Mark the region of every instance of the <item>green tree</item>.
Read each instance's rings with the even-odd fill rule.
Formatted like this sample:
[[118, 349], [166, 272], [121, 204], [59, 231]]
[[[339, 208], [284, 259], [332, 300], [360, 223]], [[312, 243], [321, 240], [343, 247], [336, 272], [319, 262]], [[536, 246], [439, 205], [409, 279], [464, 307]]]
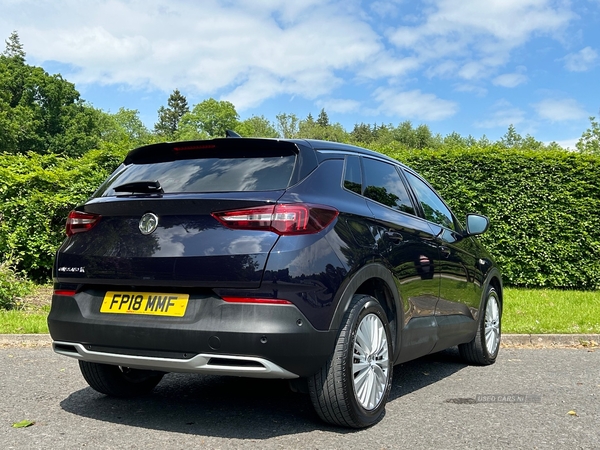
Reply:
[[103, 136], [103, 141], [119, 144], [124, 148], [129, 148], [141, 146], [152, 142], [154, 138], [152, 134], [143, 123], [139, 117], [139, 111], [128, 109], [121, 107], [117, 113], [113, 114], [106, 114]]
[[350, 135], [351, 140], [356, 143], [368, 144], [374, 141], [374, 136], [370, 124], [361, 123], [359, 124], [355, 124], [353, 129]]
[[452, 132], [443, 138], [443, 145], [450, 148], [455, 148], [455, 147], [459, 148], [468, 146], [466, 139], [456, 132]]
[[538, 150], [546, 148], [546, 145], [542, 142], [537, 140], [532, 136], [528, 134], [522, 139], [521, 144], [521, 148], [526, 149], [534, 150]]
[[306, 119], [298, 121], [298, 126], [297, 137], [307, 139], [311, 139], [324, 140], [338, 142], [348, 142], [350, 137], [341, 124], [337, 123], [334, 124], [330, 123], [327, 114], [324, 109], [322, 109], [316, 121], [313, 119], [312, 114], [309, 113]]
[[428, 126], [424, 124], [420, 124], [414, 131], [415, 149], [421, 149], [430, 148], [434, 147], [433, 142], [434, 144], [434, 138]]
[[25, 61], [26, 54], [20, 41], [17, 31], [13, 31], [7, 40], [5, 41], [6, 45], [5, 51], [3, 53], [4, 56], [15, 59], [20, 60], [24, 63]]
[[25, 52], [15, 31], [7, 41], [6, 49], [0, 56], [0, 151], [15, 154], [31, 151], [42, 154], [53, 153], [71, 156], [81, 155], [99, 144], [102, 130], [101, 126], [102, 116], [101, 112], [86, 104], [82, 99], [72, 83], [65, 80], [59, 75], [50, 75], [41, 68], [25, 64]]
[[279, 135], [273, 124], [263, 116], [253, 116], [239, 123], [235, 131], [236, 131], [241, 135], [245, 137], [254, 137], [277, 138]]
[[189, 109], [186, 97], [182, 95], [178, 89], [175, 89], [168, 98], [167, 103], [167, 107], [161, 106], [158, 110], [158, 121], [155, 123], [154, 128], [155, 133], [163, 138], [172, 139], [178, 130], [179, 123], [184, 114], [188, 113]]
[[396, 137], [397, 133], [394, 127], [390, 124], [386, 125], [382, 123], [381, 125], [374, 124], [372, 128], [375, 142], [379, 145], [389, 144], [395, 140], [397, 140]]
[[600, 155], [600, 125], [594, 116], [589, 117], [590, 122], [590, 126], [582, 135], [578, 142], [576, 143], [576, 147], [580, 152], [593, 154]]
[[394, 139], [402, 144], [407, 148], [416, 148], [416, 142], [413, 127], [410, 121], [406, 120], [398, 125], [394, 131]]
[[279, 133], [279, 136], [286, 139], [290, 139], [297, 138], [299, 133], [299, 118], [294, 114], [279, 113], [281, 114], [276, 115], [276, 128]]
[[319, 114], [316, 122], [319, 126], [324, 127], [325, 127], [329, 126], [329, 119], [327, 114], [324, 109], [322, 109]]
[[499, 143], [506, 148], [520, 148], [522, 145], [523, 139], [521, 135], [517, 133], [515, 127], [511, 124], [510, 124], [507, 131], [504, 136], [501, 137]]
[[336, 142], [347, 142], [349, 139], [348, 133], [344, 129], [341, 124], [337, 123], [324, 126], [319, 124], [318, 121], [310, 120], [308, 118], [299, 122], [297, 137], [307, 139], [314, 139], [331, 141]]
[[192, 110], [182, 116], [180, 123], [180, 129], [176, 136], [179, 139], [188, 139], [224, 137], [227, 129], [235, 130], [239, 123], [239, 116], [233, 104], [227, 101], [220, 101], [210, 98], [194, 106]]

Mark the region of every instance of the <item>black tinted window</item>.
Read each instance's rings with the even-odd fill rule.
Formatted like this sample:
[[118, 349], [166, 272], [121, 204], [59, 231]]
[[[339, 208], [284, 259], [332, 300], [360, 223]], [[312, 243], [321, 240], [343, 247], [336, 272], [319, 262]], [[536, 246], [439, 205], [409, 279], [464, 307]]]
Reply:
[[407, 178], [409, 183], [413, 189], [422, 208], [426, 219], [432, 222], [450, 229], [454, 230], [455, 228], [453, 217], [451, 212], [435, 192], [425, 183], [411, 173], [406, 172]]
[[287, 188], [294, 168], [296, 155], [248, 157], [214, 157], [191, 159], [181, 159], [170, 161], [140, 164], [130, 164], [114, 177], [101, 196], [111, 196], [115, 195], [113, 188], [127, 183], [143, 181], [154, 181], [158, 180], [165, 193], [187, 193], [278, 190]]
[[363, 161], [365, 173], [365, 190], [363, 195], [373, 200], [397, 210], [411, 214], [415, 214], [413, 206], [405, 186], [396, 169], [393, 165], [372, 159], [364, 158]]
[[358, 194], [362, 194], [362, 178], [361, 173], [360, 160], [358, 156], [347, 156], [346, 160], [344, 176], [344, 187], [349, 190]]

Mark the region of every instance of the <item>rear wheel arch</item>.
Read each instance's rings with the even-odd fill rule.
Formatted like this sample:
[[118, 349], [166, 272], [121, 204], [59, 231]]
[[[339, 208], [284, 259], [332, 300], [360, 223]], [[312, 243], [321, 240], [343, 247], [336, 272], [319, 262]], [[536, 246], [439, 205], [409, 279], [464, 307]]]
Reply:
[[468, 364], [483, 365], [494, 364], [499, 351], [501, 338], [501, 322], [503, 303], [502, 283], [499, 271], [495, 270], [486, 277], [477, 319], [477, 329], [471, 341], [459, 345], [459, 350], [462, 357]]
[[385, 312], [389, 323], [392, 336], [392, 342], [395, 358], [399, 350], [403, 310], [401, 300], [395, 284], [394, 279], [390, 271], [380, 264], [370, 264], [363, 267], [354, 274], [339, 295], [339, 300], [330, 325], [330, 330], [339, 330], [354, 295], [359, 294], [368, 295], [374, 298], [378, 301]]
[[367, 294], [355, 294], [344, 317], [334, 351], [324, 366], [319, 371], [308, 378], [308, 390], [315, 410], [321, 419], [331, 424], [357, 428], [371, 426], [383, 417], [388, 396], [391, 389], [393, 370], [391, 332], [385, 311], [377, 299]]
[[502, 312], [504, 298], [503, 293], [503, 285], [501, 275], [498, 269], [494, 268], [488, 273], [484, 283], [483, 282], [484, 289], [482, 290], [482, 294], [479, 311], [479, 315], [483, 312], [484, 304], [487, 293], [488, 287], [493, 287], [499, 297], [500, 308]]
[[495, 276], [490, 279], [489, 284], [489, 285], [493, 286], [497, 293], [499, 297], [500, 306], [502, 309], [504, 299], [503, 294], [502, 282], [500, 280], [497, 276]]

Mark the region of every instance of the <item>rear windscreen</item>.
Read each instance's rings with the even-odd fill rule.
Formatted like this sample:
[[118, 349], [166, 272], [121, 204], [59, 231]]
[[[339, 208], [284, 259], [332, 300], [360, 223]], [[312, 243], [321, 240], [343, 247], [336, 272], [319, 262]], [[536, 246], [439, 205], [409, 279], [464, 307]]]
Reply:
[[114, 189], [125, 184], [142, 182], [146, 181], [151, 182], [158, 181], [164, 193], [200, 193], [279, 190], [288, 188], [293, 172], [297, 154], [291, 153], [281, 155], [266, 154], [253, 156], [223, 155], [200, 158], [190, 158], [188, 154], [184, 159], [179, 159], [164, 161], [137, 163], [122, 166], [100, 190], [95, 196], [111, 196], [128, 194], [125, 192], [115, 192]]

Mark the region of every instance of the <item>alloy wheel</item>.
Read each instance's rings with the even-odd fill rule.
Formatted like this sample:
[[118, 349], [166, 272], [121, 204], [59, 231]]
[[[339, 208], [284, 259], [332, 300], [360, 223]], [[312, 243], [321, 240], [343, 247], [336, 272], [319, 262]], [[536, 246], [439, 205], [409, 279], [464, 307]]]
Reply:
[[353, 385], [357, 400], [364, 409], [371, 410], [377, 408], [385, 394], [388, 382], [390, 360], [389, 362], [388, 345], [385, 328], [379, 317], [375, 314], [368, 314], [362, 319], [357, 328], [353, 346], [353, 362], [352, 366], [353, 376]]
[[488, 298], [485, 313], [485, 343], [487, 351], [490, 355], [494, 355], [497, 351], [500, 340], [500, 312], [498, 300], [494, 292]]

